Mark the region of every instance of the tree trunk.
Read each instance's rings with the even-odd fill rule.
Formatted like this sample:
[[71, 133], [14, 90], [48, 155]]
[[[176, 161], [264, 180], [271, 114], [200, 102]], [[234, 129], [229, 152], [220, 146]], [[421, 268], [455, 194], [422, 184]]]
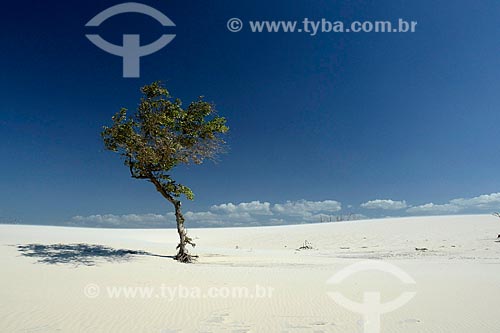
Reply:
[[165, 198], [174, 205], [176, 218], [177, 230], [179, 235], [180, 241], [177, 247], [178, 252], [174, 259], [184, 263], [190, 263], [193, 261], [193, 257], [197, 257], [189, 254], [188, 250], [186, 248], [187, 243], [194, 247], [196, 243], [193, 243], [191, 238], [187, 236], [187, 231], [184, 227], [184, 218], [181, 209], [181, 202], [168, 193], [162, 186], [160, 182], [154, 177], [150, 177], [150, 181], [154, 184], [156, 188], [162, 195]]
[[187, 236], [187, 232], [184, 226], [184, 222], [185, 220], [182, 214], [181, 207], [181, 202], [178, 200], [173, 200], [172, 202], [175, 208], [175, 213], [177, 226], [177, 230], [179, 235], [180, 241], [177, 247], [178, 251], [177, 256], [176, 254], [175, 259], [181, 262], [188, 263], [192, 262], [192, 256], [188, 252], [185, 245], [189, 244], [194, 245], [191, 241], [191, 239]]

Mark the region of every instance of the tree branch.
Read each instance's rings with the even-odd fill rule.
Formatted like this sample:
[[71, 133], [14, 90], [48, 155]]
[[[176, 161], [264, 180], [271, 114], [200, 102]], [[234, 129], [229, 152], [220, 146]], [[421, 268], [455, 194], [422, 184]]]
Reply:
[[157, 191], [161, 193], [163, 197], [173, 204], [176, 205], [181, 201], [177, 200], [172, 196], [164, 189], [162, 185], [158, 180], [158, 179], [151, 174], [149, 177], [145, 177], [147, 178], [154, 184], [157, 190]]
[[132, 162], [132, 156], [129, 154], [127, 154], [129, 167], [131, 175], [132, 178], [139, 179], [149, 179], [150, 177], [146, 175], [140, 175], [142, 174], [137, 175], [134, 171], [134, 162]]

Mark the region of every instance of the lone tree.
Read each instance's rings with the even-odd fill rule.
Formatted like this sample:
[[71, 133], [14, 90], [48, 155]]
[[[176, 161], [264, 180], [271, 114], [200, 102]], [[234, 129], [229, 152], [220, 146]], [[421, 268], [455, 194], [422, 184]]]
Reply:
[[152, 183], [160, 194], [174, 206], [178, 233], [180, 238], [176, 260], [188, 263], [193, 259], [186, 248], [187, 244], [196, 246], [188, 235], [184, 225], [185, 220], [182, 214], [180, 196], [184, 195], [188, 200], [193, 200], [194, 196], [190, 188], [175, 181], [170, 174], [171, 170], [178, 165], [191, 163], [200, 164], [206, 159], [213, 159], [222, 151], [223, 143], [222, 134], [227, 132], [226, 119], [217, 115], [213, 105], [204, 101], [202, 96], [183, 110], [180, 99], [173, 99], [165, 87], [159, 82], [154, 82], [141, 88], [142, 98], [136, 112], [132, 115], [127, 115], [127, 109], [123, 108], [112, 117], [113, 124], [109, 127], [105, 126], [101, 134], [106, 148], [121, 155], [133, 178], [146, 180]]

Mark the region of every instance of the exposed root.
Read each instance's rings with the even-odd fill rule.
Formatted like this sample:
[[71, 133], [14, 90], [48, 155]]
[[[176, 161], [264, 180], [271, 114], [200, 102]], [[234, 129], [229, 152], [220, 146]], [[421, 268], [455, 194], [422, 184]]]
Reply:
[[176, 260], [182, 263], [192, 263], [199, 257], [196, 255], [192, 255], [186, 252], [181, 253], [180, 251], [174, 258], [174, 260]]
[[312, 250], [313, 248], [312, 244], [306, 240], [305, 241], [302, 246], [301, 246], [296, 250]]

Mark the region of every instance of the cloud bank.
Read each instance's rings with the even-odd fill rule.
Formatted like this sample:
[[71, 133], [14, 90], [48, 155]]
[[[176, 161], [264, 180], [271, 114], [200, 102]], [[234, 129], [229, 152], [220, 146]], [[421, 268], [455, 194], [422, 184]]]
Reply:
[[[225, 203], [211, 206], [209, 210], [197, 212], [189, 211], [184, 213], [188, 227], [220, 227], [253, 226], [296, 224], [330, 221], [335, 221], [342, 216], [341, 220], [348, 216], [353, 219], [366, 218], [366, 216], [352, 212], [353, 206], [347, 205], [349, 212], [342, 211], [342, 205], [339, 201], [333, 200], [316, 201], [300, 200], [273, 204], [256, 200], [256, 201], [236, 203]], [[491, 193], [469, 198], [456, 198], [444, 203], [435, 203], [431, 202], [419, 205], [409, 205], [405, 200], [375, 199], [363, 203], [358, 206], [366, 210], [393, 212], [399, 216], [452, 214], [465, 213], [489, 213], [500, 210], [500, 193]], [[87, 227], [128, 228], [172, 228], [176, 227], [174, 212], [165, 214], [135, 214], [117, 215], [111, 214], [83, 216], [74, 216], [65, 225]]]
[[[333, 200], [315, 201], [299, 200], [276, 204], [258, 201], [244, 202], [236, 204], [232, 203], [227, 203], [211, 206], [209, 211], [195, 212], [189, 211], [183, 214], [189, 222], [189, 227], [216, 227], [273, 225], [320, 222], [320, 217], [338, 212], [342, 209], [341, 203]], [[107, 214], [103, 215], [77, 216], [73, 217], [68, 223], [72, 226], [122, 228], [156, 228], [175, 227], [175, 216], [172, 212], [164, 215], [158, 214], [135, 214], [119, 215]]]
[[427, 203], [422, 205], [411, 207], [407, 210], [408, 213], [417, 214], [438, 214], [466, 212], [476, 212], [492, 210], [500, 210], [500, 193], [493, 193], [491, 194], [486, 194], [471, 198], [459, 198], [450, 200], [448, 203], [441, 204]]

